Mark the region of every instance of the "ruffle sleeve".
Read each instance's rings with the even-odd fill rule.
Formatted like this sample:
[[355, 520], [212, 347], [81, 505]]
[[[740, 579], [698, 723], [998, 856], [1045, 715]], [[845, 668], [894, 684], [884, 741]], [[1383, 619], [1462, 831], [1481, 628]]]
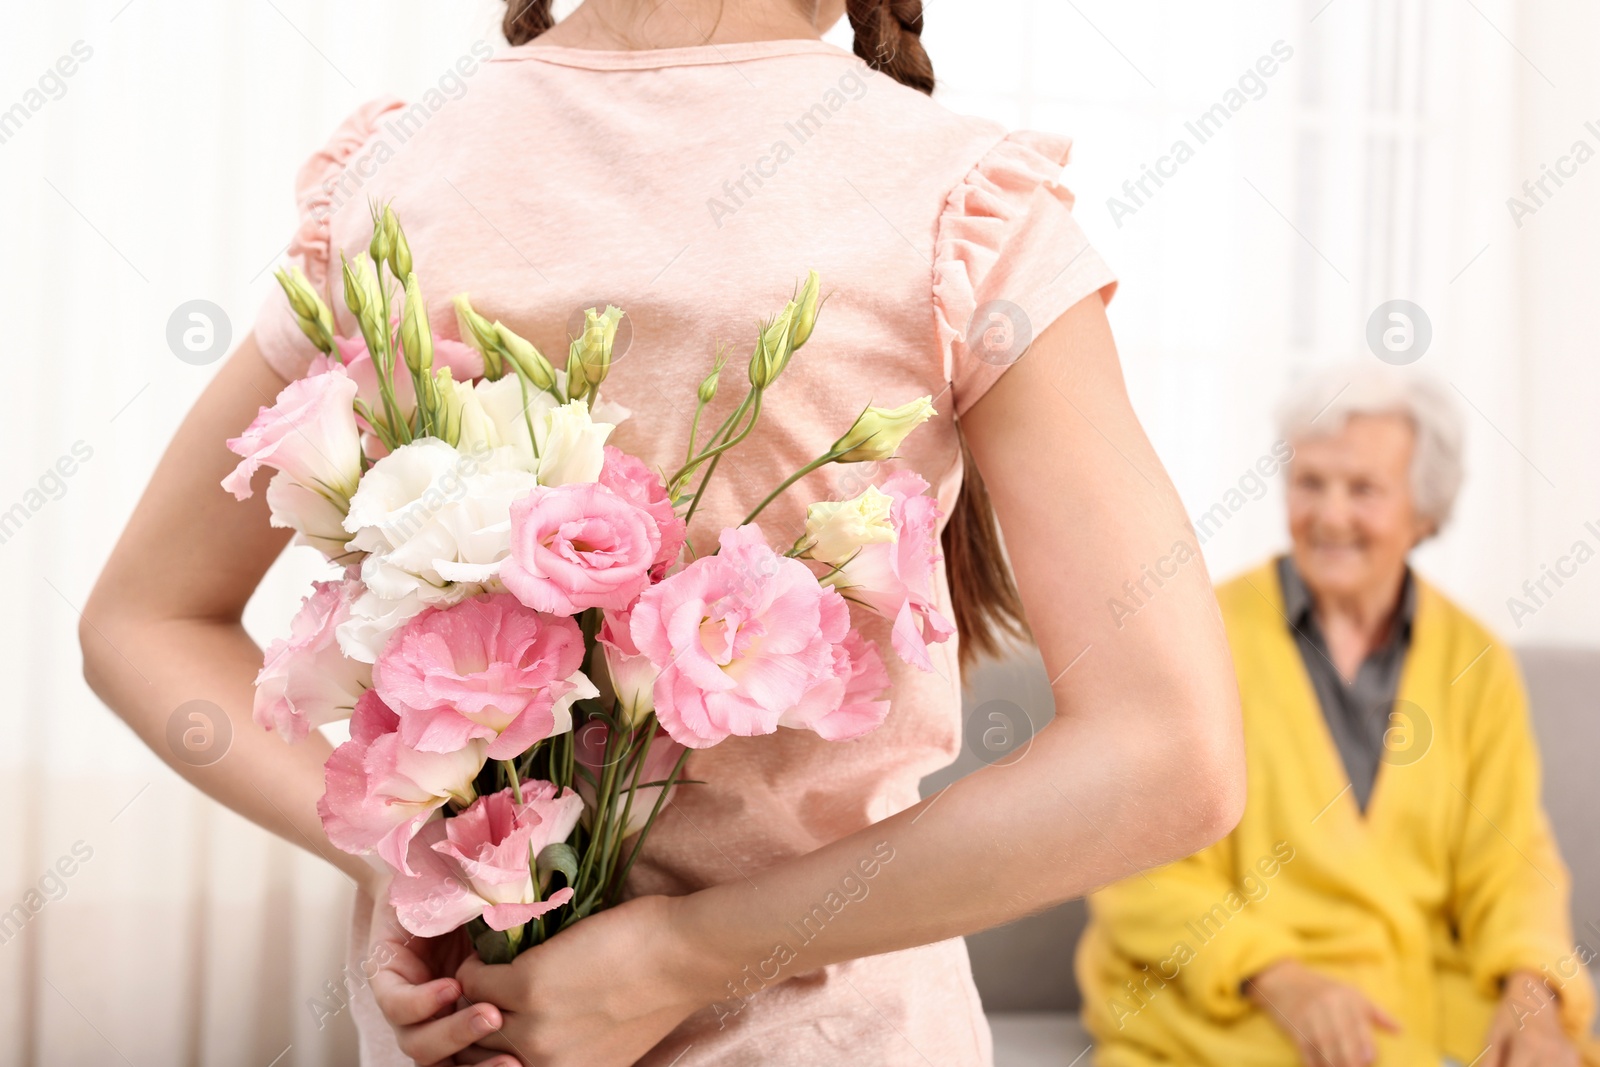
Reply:
[[[295, 179], [295, 193], [299, 222], [286, 250], [288, 262], [300, 265], [314, 287], [327, 297], [333, 252], [333, 222], [341, 210], [365, 210], [366, 197], [358, 189], [366, 175], [347, 175], [353, 163], [367, 157], [363, 150], [378, 138], [387, 115], [406, 106], [399, 98], [382, 98], [365, 103], [342, 121], [327, 142], [302, 165]], [[274, 283], [257, 316], [253, 334], [266, 361], [285, 378], [291, 380], [303, 375], [317, 352], [299, 328], [282, 291]]]
[[1023, 355], [1036, 336], [1075, 303], [1097, 290], [1108, 303], [1116, 289], [1116, 278], [1091, 245], [1072, 213], [1074, 194], [1057, 180], [1070, 155], [1071, 139], [1042, 131], [1022, 130], [1009, 133], [985, 153], [947, 197], [939, 219], [935, 244], [933, 295], [935, 322], [956, 416], [960, 417]]

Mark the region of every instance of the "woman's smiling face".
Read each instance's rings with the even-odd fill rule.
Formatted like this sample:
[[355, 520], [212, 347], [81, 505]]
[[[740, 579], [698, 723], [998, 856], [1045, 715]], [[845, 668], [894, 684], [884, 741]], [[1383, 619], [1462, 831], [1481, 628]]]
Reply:
[[1295, 566], [1316, 596], [1361, 596], [1397, 586], [1408, 552], [1431, 531], [1431, 524], [1417, 513], [1410, 479], [1416, 433], [1409, 419], [1400, 415], [1354, 415], [1335, 433], [1296, 440], [1287, 495], [1289, 525]]

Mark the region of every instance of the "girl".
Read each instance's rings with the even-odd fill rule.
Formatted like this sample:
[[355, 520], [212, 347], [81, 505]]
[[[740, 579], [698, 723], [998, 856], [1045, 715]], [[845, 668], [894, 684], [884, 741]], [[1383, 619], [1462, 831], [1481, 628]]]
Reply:
[[[414, 105], [378, 100], [357, 110], [299, 175], [302, 221], [290, 253], [317, 285], [370, 236], [369, 199], [394, 203], [442, 327], [457, 292], [549, 353], [564, 351], [572, 312], [608, 302], [626, 309], [632, 340], [615, 355], [607, 392], [633, 412], [612, 441], [656, 466], [684, 453], [691, 400], [718, 340], [745, 345], [757, 315], [780, 306], [811, 267], [830, 293], [814, 334], [772, 393], [757, 431], [721, 466], [699, 510], [701, 535], [737, 522], [771, 486], [821, 452], [868, 400], [885, 407], [932, 394], [937, 411], [888, 466], [926, 478], [946, 514], [937, 597], [959, 635], [929, 648], [931, 672], [891, 663], [893, 709], [882, 729], [846, 745], [791, 730], [695, 752], [679, 790], [629, 881], [630, 899], [505, 966], [480, 965], [457, 938], [413, 939], [393, 923], [383, 872], [330, 846], [316, 814], [326, 742], [287, 745], [251, 724], [252, 680], [262, 656], [240, 625], [241, 610], [286, 538], [268, 525], [263, 488], [241, 505], [217, 487], [234, 462], [223, 446], [313, 355], [277, 293], [178, 431], [83, 614], [86, 670], [97, 693], [160, 752], [170, 710], [199, 694], [227, 708], [236, 736], [227, 760], [174, 767], [221, 802], [340, 865], [360, 886], [351, 959], [385, 964], [355, 1004], [365, 1065], [483, 1063], [597, 1067], [839, 1063], [989, 1065], [992, 1050], [960, 935], [1017, 919], [1212, 842], [1234, 825], [1244, 798], [1237, 698], [1209, 578], [1198, 558], [1115, 621], [1104, 605], [1193, 531], [1128, 402], [1103, 308], [1116, 283], [1071, 216], [1072, 195], [1056, 181], [1069, 149], [1065, 138], [956, 115], [935, 104], [918, 0], [589, 0], [556, 26], [546, 0], [511, 0], [503, 23], [511, 46], [484, 64], [464, 57], [462, 98]], [[960, 668], [1031, 631], [1050, 677], [1055, 708], [1016, 709], [1042, 728], [1025, 753], [920, 800], [918, 780], [952, 761], [962, 741]], [[798, 530], [804, 501], [856, 496], [861, 472], [835, 465], [816, 471], [762, 514], [768, 531]], [[855, 55], [819, 39], [848, 7]], [[706, 415], [712, 426], [738, 399], [728, 388]], [[866, 634], [887, 648], [888, 624], [867, 622]]]

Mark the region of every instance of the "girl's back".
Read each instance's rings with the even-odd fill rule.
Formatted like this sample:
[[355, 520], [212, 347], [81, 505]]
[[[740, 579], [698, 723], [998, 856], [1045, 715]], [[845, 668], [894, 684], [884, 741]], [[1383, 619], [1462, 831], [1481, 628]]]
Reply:
[[[291, 247], [316, 285], [339, 287], [339, 251], [363, 249], [372, 235], [368, 201], [391, 202], [404, 221], [437, 331], [454, 335], [450, 296], [467, 291], [477, 311], [506, 324], [560, 362], [584, 308], [613, 303], [627, 312], [605, 393], [632, 411], [612, 442], [668, 470], [683, 460], [697, 389], [722, 342], [748, 354], [760, 316], [778, 310], [810, 268], [820, 271], [827, 299], [814, 335], [769, 395], [756, 433], [721, 465], [700, 510], [702, 532], [736, 524], [779, 481], [824, 451], [869, 401], [887, 407], [931, 394], [939, 415], [915, 434], [893, 466], [921, 474], [950, 513], [964, 477], [955, 421], [1024, 350], [1032, 334], [1084, 296], [1115, 283], [1070, 216], [1071, 194], [1053, 182], [1068, 154], [1067, 139], [956, 115], [823, 40], [796, 38], [625, 52], [528, 43], [458, 67], [467, 90], [456, 99], [376, 100], [354, 113], [299, 175], [302, 224]], [[682, 894], [722, 881], [759, 878], [763, 867], [834, 841], [917, 802], [919, 779], [953, 760], [962, 737], [956, 641], [929, 647], [934, 670], [925, 673], [888, 654], [894, 708], [882, 729], [843, 746], [799, 730], [729, 741], [694, 756], [688, 775], [706, 785], [681, 788], [630, 883], [632, 892]], [[959, 939], [814, 971], [801, 950], [894, 859], [888, 846], [840, 874], [839, 890], [774, 932], [772, 954], [729, 976], [728, 999], [692, 1017], [657, 1052], [663, 1064], [692, 1043], [692, 1063], [814, 1063], [841, 1056], [875, 1064], [988, 1063], [990, 1042]], [[805, 501], [855, 497], [879, 472], [832, 464], [811, 475], [761, 514], [770, 543], [787, 543], [803, 529]], [[255, 324], [262, 353], [286, 378], [303, 374], [313, 353], [276, 293]], [[366, 993], [356, 1007], [372, 1063], [404, 1062]], [[743, 381], [723, 387], [704, 418], [713, 427], [739, 402]], [[890, 623], [864, 622], [864, 635], [890, 648]], [[365, 946], [364, 911], [358, 907], [353, 946]], [[936, 598], [949, 616], [949, 589], [941, 570]], [[732, 359], [724, 375], [742, 376], [743, 359]]]

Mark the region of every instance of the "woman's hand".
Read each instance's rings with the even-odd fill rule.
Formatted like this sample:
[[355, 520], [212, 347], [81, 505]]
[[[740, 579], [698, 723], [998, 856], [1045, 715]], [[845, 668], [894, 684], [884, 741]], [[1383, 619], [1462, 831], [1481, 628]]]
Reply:
[[1557, 997], [1536, 972], [1517, 972], [1507, 978], [1504, 991], [1486, 1038], [1487, 1047], [1478, 1067], [1579, 1067], [1580, 1059], [1577, 1048], [1562, 1028]]
[[376, 1002], [394, 1032], [400, 1051], [426, 1067], [483, 1063], [498, 1067], [520, 1067], [517, 1060], [470, 1047], [503, 1024], [501, 1012], [491, 1004], [469, 1004], [457, 1011], [462, 994], [460, 983], [450, 975], [473, 950], [463, 929], [438, 938], [421, 938], [411, 934], [399, 924], [385, 881], [370, 889], [374, 900], [367, 957], [382, 966], [370, 981]]
[[688, 1016], [717, 997], [709, 967], [694, 975], [687, 964], [692, 957], [681, 944], [673, 898], [647, 895], [592, 915], [505, 965], [486, 965], [471, 955], [456, 972], [468, 1000], [499, 1006], [504, 1020], [498, 1032], [479, 1040], [482, 1049], [513, 1053], [528, 1067], [628, 1067], [644, 1056]]
[[1303, 1063], [1311, 1067], [1364, 1067], [1376, 1061], [1373, 1026], [1398, 1034], [1401, 1025], [1354, 987], [1324, 977], [1293, 960], [1286, 960], [1263, 970], [1248, 982], [1248, 997], [1272, 1016], [1298, 1048]]

